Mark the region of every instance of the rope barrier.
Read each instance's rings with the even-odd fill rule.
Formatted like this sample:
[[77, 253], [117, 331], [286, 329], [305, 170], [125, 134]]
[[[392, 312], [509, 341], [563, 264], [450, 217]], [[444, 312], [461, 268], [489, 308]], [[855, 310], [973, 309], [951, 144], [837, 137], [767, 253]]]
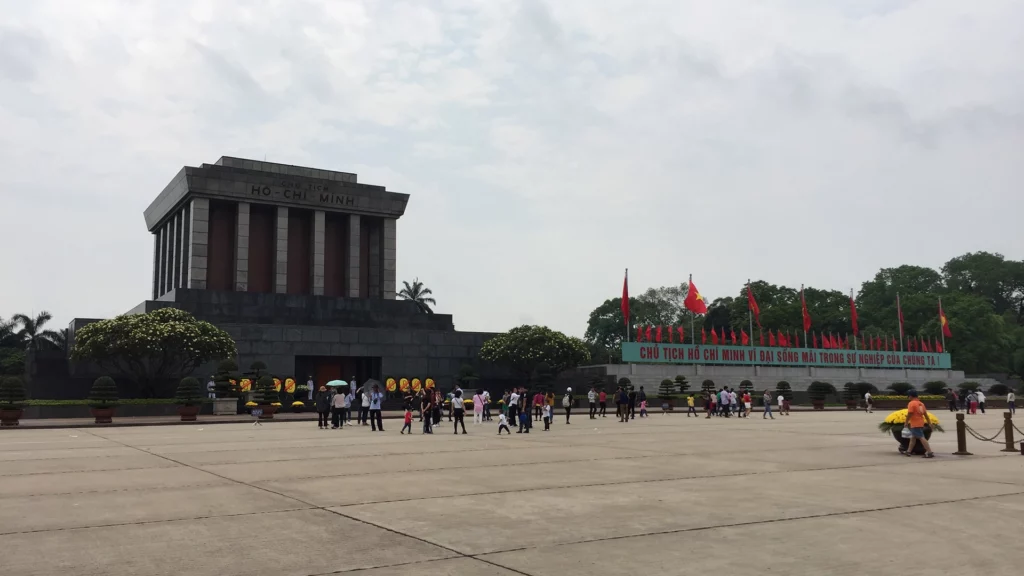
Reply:
[[969, 433], [978, 440], [987, 442], [991, 442], [999, 444], [1003, 443], [993, 439], [1005, 433], [1005, 428], [1001, 428], [990, 438], [985, 438], [971, 427], [969, 425], [965, 425], [967, 432]]

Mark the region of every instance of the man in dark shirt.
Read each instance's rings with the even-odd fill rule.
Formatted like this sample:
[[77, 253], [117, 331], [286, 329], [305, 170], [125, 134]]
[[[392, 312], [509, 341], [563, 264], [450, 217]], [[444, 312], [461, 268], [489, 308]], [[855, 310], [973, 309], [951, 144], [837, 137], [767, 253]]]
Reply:
[[635, 389], [631, 389], [628, 394], [627, 415], [628, 419], [635, 419], [635, 408], [637, 400], [637, 393]]

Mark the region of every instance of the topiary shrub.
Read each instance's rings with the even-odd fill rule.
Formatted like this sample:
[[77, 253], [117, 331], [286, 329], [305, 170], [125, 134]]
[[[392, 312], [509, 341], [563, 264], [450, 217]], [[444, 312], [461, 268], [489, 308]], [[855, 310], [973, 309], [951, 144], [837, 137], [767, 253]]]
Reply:
[[671, 401], [674, 397], [676, 386], [674, 381], [666, 378], [661, 381], [657, 397], [661, 400], [665, 402]]
[[619, 386], [623, 388], [627, 393], [633, 389], [632, 384], [630, 379], [625, 377], [621, 377], [617, 382]]
[[201, 389], [200, 383], [196, 378], [190, 377], [186, 377], [181, 380], [176, 391], [175, 403], [184, 406], [195, 406], [202, 402], [204, 395]]
[[678, 391], [680, 394], [684, 394], [688, 390], [690, 386], [686, 377], [682, 375], [677, 375], [674, 380]]
[[863, 395], [859, 393], [857, 389], [857, 385], [852, 382], [847, 382], [843, 388], [843, 394], [844, 400], [857, 402]]
[[1009, 387], [1003, 384], [999, 383], [991, 386], [986, 394], [996, 396], [1005, 396], [1009, 391]]
[[703, 398], [710, 398], [717, 393], [716, 386], [712, 379], [705, 379], [701, 385], [701, 392]]
[[267, 369], [267, 365], [263, 362], [258, 359], [250, 364], [251, 375], [258, 381], [259, 379]]
[[930, 395], [940, 395], [944, 394], [949, 387], [945, 382], [941, 381], [930, 381], [923, 384], [923, 387], [926, 393]]
[[747, 393], [752, 393], [754, 388], [753, 383], [749, 380], [743, 380], [739, 385], [740, 394]]
[[807, 392], [810, 399], [820, 401], [824, 401], [828, 395], [837, 393], [834, 386], [827, 382], [815, 381], [809, 385]]
[[7, 409], [16, 409], [20, 408], [24, 405], [26, 398], [26, 394], [23, 381], [20, 377], [14, 376], [8, 376], [0, 379], [0, 408]]
[[866, 393], [876, 394], [878, 391], [877, 387], [872, 384], [865, 382], [859, 382], [855, 384], [855, 387], [858, 395], [858, 399], [863, 398]]
[[910, 383], [904, 382], [896, 382], [889, 385], [888, 389], [898, 395], [902, 396], [906, 396], [907, 394], [913, 387]]
[[777, 394], [781, 394], [785, 400], [792, 400], [793, 394], [790, 384], [786, 381], [779, 381], [776, 386], [776, 390]]
[[[240, 379], [237, 363], [231, 359], [227, 359], [222, 361], [218, 364], [217, 371], [214, 377], [216, 396], [219, 398], [230, 398], [237, 397], [239, 394], [237, 383]], [[235, 385], [231, 384], [234, 379]]]
[[89, 403], [92, 408], [103, 409], [116, 407], [118, 403], [118, 393], [117, 386], [114, 380], [107, 376], [103, 376], [96, 379], [93, 384], [88, 396]]
[[258, 379], [256, 386], [255, 402], [260, 405], [270, 405], [279, 401], [279, 393], [274, 388], [274, 380], [272, 376], [268, 375], [264, 375]]
[[972, 381], [967, 381], [962, 383], [957, 386], [959, 390], [963, 392], [974, 391], [980, 389], [980, 383]]

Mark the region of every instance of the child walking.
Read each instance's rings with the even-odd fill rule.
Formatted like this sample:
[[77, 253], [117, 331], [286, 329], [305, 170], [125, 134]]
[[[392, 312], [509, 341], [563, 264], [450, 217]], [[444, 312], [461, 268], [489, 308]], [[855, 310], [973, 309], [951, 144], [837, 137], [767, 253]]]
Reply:
[[647, 417], [647, 400], [645, 399], [640, 402], [640, 417], [642, 418]]
[[544, 419], [544, 431], [549, 431], [553, 415], [552, 408], [550, 405], [545, 404], [543, 407]]
[[498, 435], [501, 435], [502, 430], [506, 431], [510, 435], [512, 434], [508, 425], [508, 420], [505, 412], [504, 411], [499, 414], [499, 428]]
[[404, 435], [407, 429], [411, 435], [412, 412], [410, 406], [407, 406], [405, 410], [404, 419], [404, 425], [400, 433]]

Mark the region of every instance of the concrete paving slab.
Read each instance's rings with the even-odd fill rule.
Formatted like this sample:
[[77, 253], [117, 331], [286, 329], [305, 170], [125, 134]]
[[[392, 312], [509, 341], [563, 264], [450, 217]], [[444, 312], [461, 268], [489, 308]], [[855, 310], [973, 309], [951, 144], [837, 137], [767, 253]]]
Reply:
[[36, 531], [132, 524], [173, 520], [229, 516], [307, 508], [290, 498], [280, 496], [250, 487], [232, 484], [194, 486], [159, 489], [159, 494], [147, 489], [85, 494], [79, 493], [11, 498], [0, 498], [0, 534]]
[[[0, 536], [0, 546], [4, 551], [4, 573], [19, 576], [52, 576], [56, 574], [94, 575], [205, 576], [305, 576], [407, 563], [412, 560], [425, 561], [452, 557], [458, 555], [418, 540], [389, 532], [321, 510], [309, 510], [193, 520], [28, 533]], [[312, 550], [311, 542], [321, 543], [320, 547]]]
[[86, 447], [82, 448], [68, 448], [41, 450], [24, 449], [5, 451], [0, 452], [0, 462], [30, 460], [77, 458], [100, 458], [114, 456], [130, 456], [140, 453], [135, 448], [121, 446], [112, 446], [97, 448]]
[[928, 506], [917, 506], [780, 522], [776, 521], [621, 538], [566, 545], [547, 545], [527, 550], [481, 556], [480, 558], [536, 576], [588, 576], [608, 574], [759, 574], [772, 573], [809, 576], [832, 575], [894, 574], [916, 576], [979, 574], [999, 576], [1019, 574], [1024, 550], [995, 535], [1012, 534], [1019, 528], [1019, 519], [998, 509], [1008, 502], [1024, 511], [1024, 496], [1011, 496]]
[[0, 499], [7, 498], [53, 494], [77, 494], [106, 492], [122, 490], [157, 490], [182, 486], [197, 486], [229, 483], [229, 481], [205, 472], [189, 468], [177, 467], [173, 468], [152, 468], [112, 471], [97, 471], [26, 475], [6, 477], [0, 484]]
[[66, 472], [111, 471], [151, 468], [162, 468], [178, 466], [177, 464], [156, 456], [136, 452], [127, 456], [112, 456], [101, 458], [86, 457], [82, 458], [65, 458], [5, 461], [0, 467], [0, 477], [28, 474], [45, 474]]

